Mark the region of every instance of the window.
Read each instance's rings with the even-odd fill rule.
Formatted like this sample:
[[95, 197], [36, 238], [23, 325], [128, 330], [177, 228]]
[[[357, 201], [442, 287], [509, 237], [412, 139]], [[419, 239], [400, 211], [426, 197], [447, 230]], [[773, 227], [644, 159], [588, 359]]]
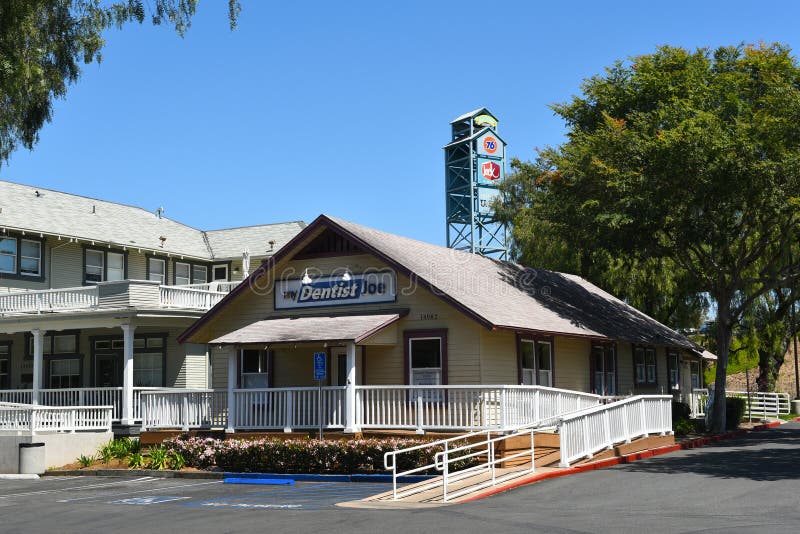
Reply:
[[2, 343], [0, 346], [0, 389], [10, 389], [10, 343]]
[[[43, 337], [43, 355], [62, 354], [78, 354], [78, 337], [76, 333], [62, 333], [60, 334], [48, 334]], [[27, 355], [32, 358], [34, 351], [34, 341], [32, 335], [27, 335]]]
[[700, 363], [697, 361], [690, 362], [690, 367], [691, 385], [692, 389], [696, 389], [701, 387], [700, 376]]
[[187, 285], [191, 283], [191, 275], [190, 266], [188, 263], [184, 263], [176, 262], [174, 270], [175, 281], [175, 285]]
[[208, 268], [203, 265], [192, 265], [192, 284], [198, 284], [207, 283], [208, 281], [207, 274]]
[[85, 250], [85, 283], [93, 283], [102, 282], [104, 278], [104, 255], [102, 251], [92, 250]]
[[37, 278], [41, 279], [43, 276], [42, 261], [42, 241], [38, 240], [5, 236], [0, 238], [0, 273], [12, 275], [12, 278], [24, 279], [25, 278]]
[[680, 379], [679, 356], [677, 352], [668, 352], [667, 356], [667, 360], [670, 390], [676, 390], [680, 389]]
[[441, 338], [417, 338], [409, 340], [409, 348], [411, 368], [410, 369], [410, 377], [411, 385], [441, 385], [442, 372], [441, 345]]
[[553, 364], [552, 359], [552, 343], [548, 341], [521, 339], [519, 344], [522, 385], [540, 385], [552, 387], [553, 383], [552, 368]]
[[592, 350], [592, 359], [591, 363], [592, 373], [592, 388], [595, 393], [601, 395], [612, 396], [617, 394], [616, 381], [616, 357], [615, 348], [611, 345], [595, 345]]
[[50, 360], [50, 382], [49, 387], [54, 389], [63, 388], [75, 388], [80, 387], [80, 359], [56, 359]]
[[166, 260], [155, 258], [147, 258], [147, 276], [148, 280], [159, 282], [161, 285], [166, 284]]
[[163, 383], [163, 355], [161, 352], [153, 353], [143, 353], [134, 353], [134, 387], [161, 387]]
[[119, 253], [113, 253], [109, 252], [106, 256], [107, 260], [107, 266], [106, 281], [119, 281], [124, 279], [124, 255]]
[[41, 242], [22, 239], [21, 242], [20, 267], [20, 274], [27, 276], [41, 276], [42, 272], [41, 267]]
[[655, 386], [657, 383], [656, 358], [656, 353], [654, 348], [634, 347], [634, 355], [635, 381], [637, 386]]
[[241, 373], [241, 386], [248, 389], [257, 388], [267, 388], [269, 383], [268, 368], [268, 352], [260, 350], [242, 350], [240, 354], [241, 362], [240, 361]]
[[17, 264], [17, 239], [5, 237], [0, 239], [0, 272], [13, 274], [17, 272], [16, 268]]
[[228, 281], [228, 265], [215, 265], [213, 268], [213, 281]]

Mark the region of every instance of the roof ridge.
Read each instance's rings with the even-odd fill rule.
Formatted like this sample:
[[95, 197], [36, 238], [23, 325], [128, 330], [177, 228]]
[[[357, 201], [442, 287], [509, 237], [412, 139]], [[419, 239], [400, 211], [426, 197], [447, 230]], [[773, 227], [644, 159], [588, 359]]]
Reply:
[[293, 224], [297, 224], [302, 227], [305, 227], [305, 222], [301, 220], [293, 220], [289, 221], [286, 221], [270, 223], [249, 225], [238, 226], [226, 228], [222, 228], [207, 230], [203, 230], [203, 232], [208, 233], [218, 232], [241, 229], [254, 228], [258, 228], [270, 226]]

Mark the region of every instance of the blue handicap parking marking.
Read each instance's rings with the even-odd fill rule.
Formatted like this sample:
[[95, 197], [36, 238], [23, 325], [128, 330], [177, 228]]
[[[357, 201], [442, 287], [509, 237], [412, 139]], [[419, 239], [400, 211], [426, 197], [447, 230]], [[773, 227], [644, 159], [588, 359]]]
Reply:
[[142, 496], [138, 497], [135, 497], [106, 502], [109, 504], [143, 505], [148, 505], [161, 503], [182, 500], [189, 499], [189, 497], [173, 496]]

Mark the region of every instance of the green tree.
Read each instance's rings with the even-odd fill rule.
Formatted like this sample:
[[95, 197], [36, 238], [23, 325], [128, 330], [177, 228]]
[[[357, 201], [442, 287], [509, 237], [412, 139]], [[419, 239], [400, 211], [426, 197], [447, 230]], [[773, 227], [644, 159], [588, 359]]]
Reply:
[[552, 109], [567, 122], [568, 132], [564, 145], [540, 151], [540, 187], [547, 191], [548, 201], [542, 204], [542, 218], [565, 233], [572, 230], [587, 242], [585, 248], [607, 251], [642, 262], [664, 259], [686, 274], [692, 289], [710, 295], [716, 304], [716, 341], [718, 358], [711, 429], [720, 433], [725, 427], [725, 380], [733, 328], [756, 300], [775, 288], [788, 287], [798, 274], [798, 264], [788, 261], [800, 227], [800, 69], [789, 48], [776, 44], [692, 50], [663, 46], [654, 53], [614, 64], [605, 73], [585, 81], [580, 95]]
[[[103, 35], [107, 29], [120, 28], [129, 23], [141, 23], [148, 18], [155, 25], [170, 24], [181, 37], [189, 27], [197, 5], [196, 0], [36, 0], [1, 0], [0, 5], [0, 167], [18, 146], [32, 149], [38, 141], [41, 128], [52, 119], [53, 99], [65, 97], [69, 85], [77, 81], [81, 73], [80, 63], [101, 62], [105, 42]], [[235, 27], [240, 8], [239, 0], [228, 0], [230, 28]]]

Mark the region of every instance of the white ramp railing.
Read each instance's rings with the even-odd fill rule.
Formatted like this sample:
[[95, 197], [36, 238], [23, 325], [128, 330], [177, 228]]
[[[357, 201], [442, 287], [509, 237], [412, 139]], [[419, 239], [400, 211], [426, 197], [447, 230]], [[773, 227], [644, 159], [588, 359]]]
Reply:
[[93, 431], [111, 431], [113, 407], [109, 406], [91, 406], [57, 407], [2, 403], [0, 407], [0, 431], [58, 432]]
[[611, 448], [616, 444], [624, 442], [628, 443], [634, 438], [654, 434], [664, 435], [672, 432], [672, 414], [671, 407], [672, 397], [668, 395], [654, 395], [652, 396], [636, 396], [566, 416], [561, 421], [559, 425], [561, 459], [560, 466], [567, 467], [577, 459], [589, 458], [597, 452]]

